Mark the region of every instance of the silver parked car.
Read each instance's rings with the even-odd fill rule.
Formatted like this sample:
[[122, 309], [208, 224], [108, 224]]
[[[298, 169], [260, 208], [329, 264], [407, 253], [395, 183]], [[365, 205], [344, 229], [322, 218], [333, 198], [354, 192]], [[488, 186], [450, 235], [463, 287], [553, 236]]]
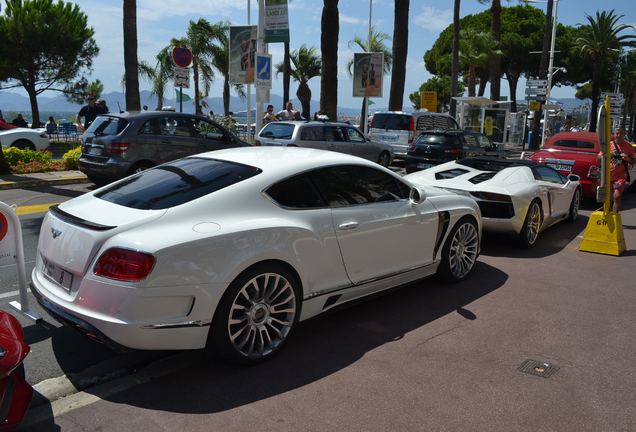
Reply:
[[161, 111], [148, 111], [139, 113], [108, 114], [97, 117], [82, 136], [82, 153], [78, 162], [79, 168], [93, 183], [102, 184], [116, 180], [163, 163], [198, 153], [234, 147], [249, 146], [230, 131], [221, 125], [204, 117], [190, 114]]
[[269, 123], [260, 131], [256, 141], [256, 145], [267, 146], [290, 146], [305, 147], [339, 152], [354, 155], [377, 163], [385, 167], [389, 166], [393, 159], [392, 147], [388, 144], [372, 141], [366, 138], [358, 128], [347, 123], [339, 122], [309, 121], [282, 121]]

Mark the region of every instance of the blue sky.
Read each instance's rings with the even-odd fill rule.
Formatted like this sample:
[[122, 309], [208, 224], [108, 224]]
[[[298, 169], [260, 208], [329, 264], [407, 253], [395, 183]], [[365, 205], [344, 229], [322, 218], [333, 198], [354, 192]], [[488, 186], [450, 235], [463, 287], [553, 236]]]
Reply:
[[[183, 35], [190, 19], [204, 18], [212, 22], [227, 20], [237, 25], [247, 25], [247, 0], [137, 0], [138, 14], [138, 58], [154, 63], [154, 55], [174, 37]], [[123, 74], [122, 0], [75, 0], [89, 17], [89, 23], [95, 30], [95, 37], [101, 51], [94, 64], [92, 79], [100, 79], [105, 85], [105, 92], [121, 90], [120, 80]], [[422, 56], [432, 45], [441, 31], [452, 22], [453, 0], [410, 0], [409, 47], [404, 104], [408, 105], [408, 94], [418, 89], [421, 83], [430, 78], [430, 74], [424, 69]], [[360, 99], [352, 97], [352, 82], [344, 66], [354, 53], [348, 44], [356, 35], [366, 38], [368, 26], [369, 0], [339, 0], [340, 22], [339, 45], [339, 86], [338, 105], [345, 107], [359, 107]], [[291, 34], [291, 48], [295, 49], [304, 44], [320, 48], [320, 22], [323, 1], [317, 0], [291, 0], [289, 13]], [[586, 22], [585, 14], [594, 15], [598, 9], [614, 9], [618, 14], [625, 15], [622, 22], [636, 25], [636, 0], [559, 0], [558, 5], [558, 20], [569, 25], [576, 25]], [[373, 0], [372, 23], [378, 30], [393, 35], [393, 0]], [[483, 11], [488, 7], [475, 0], [461, 0], [461, 16]], [[283, 44], [270, 44], [269, 49], [275, 63], [282, 61]], [[554, 97], [573, 97], [575, 91], [570, 88], [555, 88], [552, 93]], [[375, 100], [379, 107], [388, 105], [389, 79], [384, 80], [384, 98]], [[319, 76], [309, 82], [315, 100], [319, 99], [320, 81]], [[214, 85], [210, 96], [216, 97], [221, 96], [222, 79], [218, 78]], [[257, 0], [251, 0], [251, 24], [257, 23]], [[282, 79], [274, 80], [272, 92], [282, 96]], [[508, 82], [502, 81], [502, 95], [508, 95]], [[518, 5], [518, 0], [502, 1], [503, 5]], [[141, 90], [150, 88], [150, 83], [144, 81], [140, 82]], [[521, 83], [517, 97], [521, 98], [525, 83]], [[298, 85], [292, 81], [291, 92], [294, 96]], [[545, 4], [534, 4], [545, 10]]]

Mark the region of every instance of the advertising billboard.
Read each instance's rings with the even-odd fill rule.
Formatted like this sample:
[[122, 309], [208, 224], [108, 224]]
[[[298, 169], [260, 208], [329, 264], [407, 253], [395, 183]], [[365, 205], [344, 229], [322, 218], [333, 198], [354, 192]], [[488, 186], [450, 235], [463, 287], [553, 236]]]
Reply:
[[229, 79], [231, 84], [250, 84], [254, 83], [255, 59], [257, 35], [257, 26], [230, 26], [230, 38]]
[[383, 53], [355, 53], [353, 67], [353, 97], [382, 97], [383, 71]]

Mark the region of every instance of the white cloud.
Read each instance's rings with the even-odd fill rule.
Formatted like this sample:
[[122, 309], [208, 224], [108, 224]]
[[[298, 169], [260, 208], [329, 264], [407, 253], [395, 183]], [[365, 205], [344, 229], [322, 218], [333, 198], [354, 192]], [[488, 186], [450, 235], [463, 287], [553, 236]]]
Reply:
[[349, 16], [343, 14], [339, 14], [339, 20], [341, 23], [354, 24], [360, 24], [364, 22], [364, 21], [358, 18]]
[[413, 22], [418, 26], [433, 33], [438, 33], [446, 28], [450, 24], [453, 22], [453, 9], [439, 9], [427, 6], [422, 8], [421, 12], [414, 17]]

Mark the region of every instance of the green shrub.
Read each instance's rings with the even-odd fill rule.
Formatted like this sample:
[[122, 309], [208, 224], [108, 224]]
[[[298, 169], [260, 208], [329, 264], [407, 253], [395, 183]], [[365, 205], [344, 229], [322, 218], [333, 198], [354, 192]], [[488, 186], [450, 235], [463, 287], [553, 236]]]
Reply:
[[4, 156], [10, 166], [15, 166], [20, 162], [28, 164], [28, 163], [33, 162], [48, 163], [52, 160], [52, 156], [51, 152], [45, 151], [37, 151], [29, 149], [21, 149], [14, 147], [3, 149]]
[[65, 163], [67, 170], [78, 170], [78, 160], [81, 155], [82, 149], [81, 151], [81, 146], [78, 146], [68, 151], [63, 155], [63, 159]]

